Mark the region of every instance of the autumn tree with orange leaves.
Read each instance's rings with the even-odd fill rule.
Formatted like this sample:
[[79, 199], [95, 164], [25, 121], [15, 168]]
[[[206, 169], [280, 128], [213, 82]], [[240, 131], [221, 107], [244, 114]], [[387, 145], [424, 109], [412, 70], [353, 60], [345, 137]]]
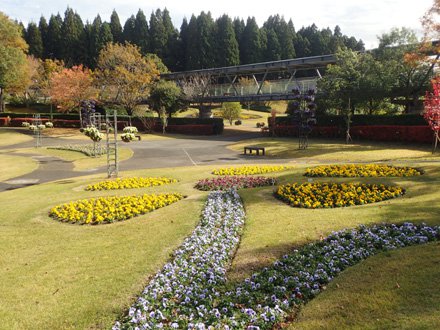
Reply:
[[90, 70], [81, 65], [70, 68], [66, 68], [58, 72], [53, 73], [50, 79], [49, 92], [51, 99], [58, 107], [59, 111], [64, 112], [68, 112], [79, 108], [81, 101], [96, 98], [97, 94], [93, 84], [93, 78]]

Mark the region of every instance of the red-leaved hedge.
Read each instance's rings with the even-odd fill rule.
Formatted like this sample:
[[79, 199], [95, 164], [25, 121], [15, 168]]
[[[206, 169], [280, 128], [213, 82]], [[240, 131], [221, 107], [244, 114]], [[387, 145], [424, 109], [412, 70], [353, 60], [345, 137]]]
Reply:
[[[360, 140], [389, 141], [413, 142], [420, 143], [431, 143], [433, 139], [433, 133], [429, 126], [409, 126], [387, 125], [377, 125], [373, 126], [352, 126], [350, 132], [352, 138]], [[312, 129], [310, 136], [312, 137], [335, 138], [341, 138], [345, 136], [345, 131], [337, 126], [317, 126]], [[278, 136], [298, 136], [298, 127], [293, 125], [277, 125], [275, 128], [275, 134]]]

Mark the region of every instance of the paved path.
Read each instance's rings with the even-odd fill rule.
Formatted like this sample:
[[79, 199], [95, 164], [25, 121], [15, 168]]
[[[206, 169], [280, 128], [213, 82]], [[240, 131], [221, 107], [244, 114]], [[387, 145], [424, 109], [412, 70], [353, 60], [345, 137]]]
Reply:
[[[231, 143], [250, 138], [261, 137], [258, 132], [244, 132], [228, 136], [193, 137], [173, 139], [145, 140], [133, 142], [129, 145], [134, 153], [133, 157], [119, 163], [120, 171], [132, 170], [148, 168], [156, 168], [190, 166], [196, 166], [214, 164], [270, 163], [285, 163], [287, 160], [273, 160], [259, 156], [245, 156], [227, 148]], [[86, 171], [73, 171], [73, 163], [58, 158], [33, 154], [21, 154], [15, 151], [14, 155], [30, 157], [39, 162], [39, 168], [32, 172], [0, 183], [0, 191], [10, 190], [36, 184], [58, 180], [63, 180], [83, 175], [107, 172], [106, 166]], [[49, 138], [45, 137], [43, 141], [43, 147], [65, 144], [90, 143], [86, 140], [76, 140], [57, 138]], [[34, 140], [11, 146], [0, 147], [0, 149], [12, 149], [18, 151], [22, 148], [34, 147]]]

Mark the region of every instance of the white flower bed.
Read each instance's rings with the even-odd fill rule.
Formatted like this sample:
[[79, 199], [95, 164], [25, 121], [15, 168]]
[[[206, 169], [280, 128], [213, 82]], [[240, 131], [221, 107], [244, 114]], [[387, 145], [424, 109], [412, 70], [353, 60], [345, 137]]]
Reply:
[[234, 190], [229, 192], [213, 192], [209, 194], [200, 223], [196, 228], [191, 236], [185, 240], [181, 247], [175, 252], [173, 261], [166, 264], [145, 289], [135, 305], [130, 308], [127, 318], [122, 322], [117, 322], [112, 329], [123, 329], [132, 328], [147, 329], [152, 327], [185, 328], [193, 328], [197, 325], [193, 322], [202, 319], [216, 319], [220, 313], [215, 307], [215, 302], [221, 298], [218, 288], [223, 286], [226, 280], [225, 274], [233, 254], [238, 246], [240, 234], [243, 226], [245, 213], [239, 196]]

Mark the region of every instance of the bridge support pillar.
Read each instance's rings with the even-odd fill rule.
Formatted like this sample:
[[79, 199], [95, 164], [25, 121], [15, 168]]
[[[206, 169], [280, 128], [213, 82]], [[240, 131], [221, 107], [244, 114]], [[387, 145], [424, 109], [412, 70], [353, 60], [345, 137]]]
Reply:
[[200, 105], [199, 108], [199, 118], [211, 118], [212, 114], [212, 107], [205, 105]]

